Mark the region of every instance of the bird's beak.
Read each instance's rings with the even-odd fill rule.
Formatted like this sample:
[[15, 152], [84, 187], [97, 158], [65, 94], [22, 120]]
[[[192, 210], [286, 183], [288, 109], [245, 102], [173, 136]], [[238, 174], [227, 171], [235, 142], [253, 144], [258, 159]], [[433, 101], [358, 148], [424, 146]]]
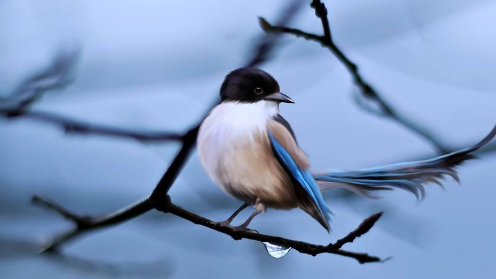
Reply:
[[294, 101], [288, 96], [280, 92], [275, 92], [277, 93], [273, 93], [265, 97], [264, 100], [270, 101], [281, 102], [290, 103], [294, 103]]

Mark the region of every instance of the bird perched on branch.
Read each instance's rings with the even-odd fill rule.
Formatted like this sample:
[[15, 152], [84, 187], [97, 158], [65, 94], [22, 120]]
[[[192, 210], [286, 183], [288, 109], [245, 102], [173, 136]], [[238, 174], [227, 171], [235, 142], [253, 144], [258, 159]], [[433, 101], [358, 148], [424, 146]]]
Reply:
[[268, 73], [258, 68], [242, 68], [231, 72], [226, 77], [221, 87], [220, 92], [222, 102], [213, 109], [201, 125], [197, 141], [199, 155], [204, 168], [212, 180], [231, 196], [246, 203], [223, 223], [230, 224], [239, 212], [249, 205], [254, 205], [254, 213], [239, 227], [246, 228], [254, 217], [268, 208], [287, 210], [298, 207], [305, 211], [321, 224], [329, 232], [331, 211], [323, 200], [321, 191], [337, 188], [344, 188], [366, 197], [372, 198], [376, 197], [373, 192], [380, 190], [390, 190], [396, 188], [407, 190], [421, 199], [425, 194], [424, 183], [440, 183], [445, 176], [450, 176], [458, 181], [458, 175], [453, 168], [474, 157], [471, 153], [487, 144], [496, 135], [496, 127], [480, 142], [472, 147], [428, 160], [395, 164], [372, 168], [348, 171], [338, 170], [310, 171], [308, 157], [299, 146], [291, 126], [279, 113], [279, 103], [294, 103], [292, 99], [281, 92], [278, 82]]

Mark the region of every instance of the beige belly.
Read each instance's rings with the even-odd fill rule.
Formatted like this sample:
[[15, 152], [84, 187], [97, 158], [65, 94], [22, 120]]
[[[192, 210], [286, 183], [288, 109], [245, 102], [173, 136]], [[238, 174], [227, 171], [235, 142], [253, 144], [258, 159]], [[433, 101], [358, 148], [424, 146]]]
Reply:
[[278, 161], [273, 154], [267, 135], [263, 133], [250, 133], [250, 135], [231, 135], [224, 133], [220, 135], [214, 133], [208, 134], [199, 134], [199, 154], [203, 165], [211, 179], [215, 182], [228, 194], [245, 202], [254, 204], [258, 197], [261, 203], [268, 207], [283, 209], [290, 209], [297, 206], [297, 200], [295, 194], [294, 188], [288, 176]]

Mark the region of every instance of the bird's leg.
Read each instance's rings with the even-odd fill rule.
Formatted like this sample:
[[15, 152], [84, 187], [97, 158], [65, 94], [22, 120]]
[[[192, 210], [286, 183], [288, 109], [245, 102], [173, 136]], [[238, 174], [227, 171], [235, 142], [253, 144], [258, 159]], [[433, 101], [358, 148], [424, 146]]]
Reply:
[[244, 223], [237, 227], [238, 228], [243, 229], [247, 229], [248, 226], [255, 216], [256, 216], [263, 211], [256, 209], [255, 210], [248, 218]]
[[262, 212], [265, 212], [265, 205], [261, 203], [261, 202], [260, 198], [257, 198], [255, 205], [255, 209], [254, 211], [248, 218], [244, 223], [237, 227], [238, 228], [243, 229], [247, 229], [248, 226], [255, 216]]
[[231, 223], [238, 214], [247, 207], [250, 205], [247, 203], [245, 203], [239, 208], [227, 219], [225, 221], [219, 222], [219, 224], [224, 225], [230, 225]]

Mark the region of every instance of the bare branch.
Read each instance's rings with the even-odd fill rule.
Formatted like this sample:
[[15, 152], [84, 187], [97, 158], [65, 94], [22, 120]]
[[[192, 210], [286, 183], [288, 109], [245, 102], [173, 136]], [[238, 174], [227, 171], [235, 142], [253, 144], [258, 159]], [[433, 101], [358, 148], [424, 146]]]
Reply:
[[176, 133], [166, 132], [150, 132], [134, 131], [95, 124], [92, 124], [47, 112], [40, 112], [28, 110], [28, 106], [40, 98], [45, 94], [52, 90], [65, 87], [73, 81], [71, 72], [75, 66], [79, 51], [61, 51], [48, 68], [35, 74], [24, 81], [13, 93], [6, 97], [0, 98], [0, 115], [12, 119], [29, 119], [61, 127], [66, 133], [85, 134], [93, 134], [109, 136], [129, 138], [145, 142], [168, 141], [180, 141], [183, 136]]
[[305, 32], [298, 29], [290, 28], [282, 26], [275, 26], [270, 24], [267, 20], [262, 17], [259, 17], [259, 23], [262, 29], [267, 33], [286, 33], [294, 35], [297, 37], [299, 37], [303, 38], [307, 40], [319, 42], [320, 43], [324, 46], [326, 46], [324, 42], [324, 37], [322, 36], [317, 35]]
[[[359, 263], [382, 262], [380, 258], [363, 253], [356, 253], [340, 249], [344, 244], [353, 242], [355, 238], [359, 237], [368, 231], [380, 217], [382, 213], [375, 214], [364, 220], [357, 229], [338, 241], [334, 244], [322, 245], [317, 245], [305, 242], [274, 236], [262, 234], [248, 229], [241, 229], [225, 224], [213, 221], [186, 210], [172, 203], [168, 195], [155, 207], [160, 211], [178, 216], [191, 222], [214, 230], [230, 236], [235, 240], [248, 239], [261, 242], [267, 242], [292, 248], [298, 251], [298, 252], [315, 256], [319, 254], [328, 253], [340, 255], [356, 259]], [[123, 218], [138, 216], [129, 214], [140, 214], [151, 209], [151, 205], [150, 200], [146, 199], [134, 205], [128, 209], [111, 215], [100, 218], [80, 217], [57, 204], [35, 196], [33, 202], [53, 210], [77, 224], [77, 228], [67, 232], [57, 237], [46, 245], [46, 251], [57, 252], [58, 245], [74, 238], [89, 230], [114, 224], [116, 218], [121, 218], [121, 220], [128, 220]], [[127, 212], [128, 216], [122, 216], [122, 212]]]
[[23, 112], [19, 115], [7, 115], [12, 118], [22, 117], [24, 119], [30, 119], [61, 127], [66, 134], [87, 135], [97, 135], [127, 138], [137, 140], [143, 142], [157, 142], [178, 141], [182, 141], [182, 135], [177, 133], [168, 132], [136, 131], [97, 124], [93, 124], [73, 119], [69, 117], [53, 114], [48, 112], [31, 111], [27, 112]]
[[76, 224], [76, 227], [55, 237], [45, 244], [45, 251], [57, 251], [60, 245], [76, 238], [89, 231], [120, 223], [141, 215], [153, 209], [148, 199], [145, 199], [127, 207], [110, 214], [96, 217], [84, 216], [80, 216], [70, 211], [55, 203], [34, 195], [32, 199], [33, 203], [44, 207], [53, 210]]
[[364, 79], [359, 72], [358, 66], [349, 59], [337, 46], [334, 42], [331, 34], [327, 9], [324, 4], [319, 0], [313, 0], [311, 6], [315, 11], [316, 16], [321, 20], [324, 35], [321, 36], [305, 32], [298, 29], [288, 28], [283, 25], [272, 25], [264, 19], [260, 17], [260, 25], [265, 32], [270, 34], [283, 33], [289, 34], [319, 43], [330, 50], [347, 69], [353, 77], [356, 84], [360, 89], [362, 96], [366, 99], [375, 102], [379, 107], [379, 111], [374, 110], [366, 106], [365, 103], [358, 103], [360, 106], [368, 111], [380, 116], [385, 116], [395, 121], [429, 141], [439, 153], [446, 154], [451, 151], [442, 144], [433, 134], [423, 127], [411, 121], [400, 114], [367, 82]]
[[43, 199], [37, 196], [33, 196], [31, 201], [34, 204], [53, 210], [67, 219], [76, 223], [77, 224], [82, 223], [83, 218], [82, 218], [75, 214], [69, 211], [63, 207], [53, 202], [46, 199]]
[[50, 66], [31, 76], [17, 87], [9, 96], [0, 98], [0, 113], [9, 114], [13, 115], [18, 114], [35, 101], [44, 95], [48, 91], [64, 87], [72, 82], [73, 78], [71, 74], [78, 57], [79, 49], [64, 49], [59, 52]]
[[[251, 57], [245, 64], [246, 67], [253, 67], [258, 65], [268, 60], [272, 50], [275, 47], [276, 43], [280, 36], [279, 34], [266, 34], [261, 40], [258, 45], [255, 45], [255, 49], [252, 51], [253, 55]], [[278, 25], [285, 25], [291, 21], [302, 6], [305, 1], [294, 0], [286, 7], [282, 13], [278, 21]]]
[[0, 98], [0, 115], [12, 119], [29, 119], [57, 126], [63, 129], [66, 133], [81, 134], [91, 134], [129, 138], [145, 142], [182, 141], [182, 135], [176, 133], [166, 132], [155, 132], [135, 131], [95, 124], [88, 123], [48, 112], [31, 111], [27, 107], [52, 90], [65, 87], [73, 81], [71, 73], [75, 67], [79, 51], [72, 50], [70, 51], [66, 50], [59, 53], [48, 68], [41, 71], [26, 79], [13, 93], [6, 97]]
[[369, 231], [381, 216], [382, 216], [383, 212], [379, 212], [370, 216], [363, 221], [362, 222], [355, 230], [351, 232], [346, 236], [337, 241], [336, 243], [332, 245], [332, 248], [336, 250], [340, 249], [344, 244], [353, 242], [354, 240], [355, 239], [361, 236]]
[[340, 250], [344, 244], [353, 242], [355, 238], [359, 237], [368, 231], [380, 217], [383, 213], [378, 213], [371, 216], [363, 221], [358, 228], [343, 238], [339, 240], [334, 244], [322, 245], [317, 245], [305, 242], [293, 240], [276, 236], [261, 234], [250, 230], [242, 229], [225, 224], [213, 221], [186, 210], [174, 204], [168, 199], [166, 204], [158, 210], [178, 216], [191, 222], [217, 231], [229, 235], [235, 240], [248, 239], [261, 242], [267, 242], [292, 248], [301, 253], [308, 254], [314, 256], [324, 253], [339, 254], [343, 253], [358, 260], [360, 263], [371, 262], [378, 262], [382, 259], [364, 254], [358, 254]]

